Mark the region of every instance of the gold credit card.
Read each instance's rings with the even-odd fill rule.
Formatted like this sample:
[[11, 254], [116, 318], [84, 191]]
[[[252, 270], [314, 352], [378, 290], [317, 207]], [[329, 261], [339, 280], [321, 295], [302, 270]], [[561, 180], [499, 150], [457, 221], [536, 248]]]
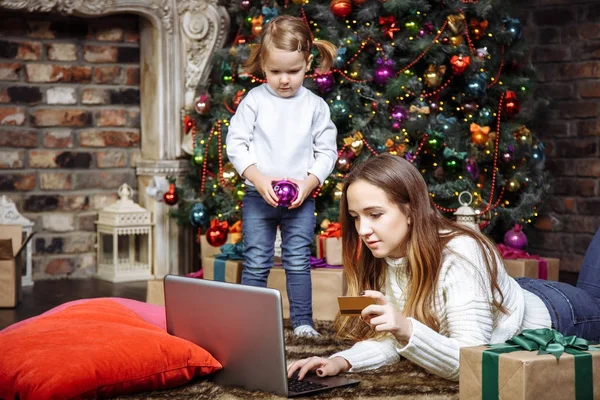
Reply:
[[370, 297], [358, 296], [355, 297], [351, 296], [343, 296], [338, 298], [338, 300], [340, 311], [341, 316], [360, 316], [363, 309], [372, 304], [376, 304], [376, 300]]

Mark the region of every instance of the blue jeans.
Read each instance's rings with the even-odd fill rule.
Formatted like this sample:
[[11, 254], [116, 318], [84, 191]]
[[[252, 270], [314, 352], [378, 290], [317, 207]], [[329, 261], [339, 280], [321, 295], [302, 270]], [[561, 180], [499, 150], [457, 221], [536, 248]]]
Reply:
[[298, 208], [290, 210], [283, 207], [271, 207], [254, 188], [248, 186], [243, 201], [243, 229], [244, 255], [242, 279], [242, 284], [261, 287], [266, 287], [268, 276], [273, 265], [274, 257], [274, 245], [277, 226], [280, 226], [282, 238], [282, 260], [286, 275], [286, 285], [290, 306], [290, 318], [294, 328], [304, 324], [313, 326], [312, 311], [312, 290], [310, 270], [310, 248], [314, 238], [314, 230], [316, 222], [314, 198], [310, 197]]
[[590, 340], [596, 341], [600, 340], [600, 230], [599, 228], [586, 252], [579, 275], [578, 281], [575, 287], [566, 283], [526, 278], [518, 278], [517, 281], [521, 287], [537, 295], [544, 303], [549, 311], [553, 328], [565, 335], [575, 335]]

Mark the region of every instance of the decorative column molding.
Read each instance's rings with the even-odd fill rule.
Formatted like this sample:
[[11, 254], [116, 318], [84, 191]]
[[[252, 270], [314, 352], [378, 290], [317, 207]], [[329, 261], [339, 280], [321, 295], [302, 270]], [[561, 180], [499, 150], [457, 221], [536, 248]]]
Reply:
[[[225, 42], [229, 29], [229, 17], [224, 7], [218, 5], [218, 0], [0, 0], [0, 8], [24, 12], [52, 12], [84, 17], [98, 17], [124, 13], [140, 15], [140, 69], [141, 149], [142, 161], [137, 164], [138, 190], [141, 204], [152, 175], [183, 175], [187, 163], [178, 159], [184, 155], [182, 148], [182, 111], [192, 108], [197, 85], [208, 77], [210, 55]], [[165, 205], [146, 205], [156, 218], [154, 264], [166, 272], [177, 273], [181, 271], [179, 257], [173, 252], [177, 243], [188, 243], [188, 234], [171, 227], [172, 222], [166, 214]], [[177, 235], [186, 235], [180, 241]]]
[[214, 4], [189, 0], [180, 0], [178, 4], [178, 11], [181, 19], [182, 37], [183, 46], [185, 50], [185, 96], [184, 107], [188, 110], [192, 109], [198, 83], [205, 81], [210, 71], [209, 63], [212, 52], [223, 46], [227, 37], [230, 21], [229, 15], [223, 7], [218, 7]]
[[184, 274], [196, 262], [193, 258], [195, 244], [192, 230], [179, 226], [168, 214], [170, 207], [164, 203], [160, 197], [158, 199], [147, 194], [147, 188], [152, 187], [155, 177], [174, 177], [180, 182], [189, 170], [189, 160], [163, 160], [155, 161], [143, 160], [138, 163], [136, 170], [138, 177], [138, 203], [147, 210], [152, 212], [154, 225], [153, 236], [154, 249], [153, 256], [154, 264], [153, 273], [156, 279], [162, 279], [167, 273], [178, 274]]

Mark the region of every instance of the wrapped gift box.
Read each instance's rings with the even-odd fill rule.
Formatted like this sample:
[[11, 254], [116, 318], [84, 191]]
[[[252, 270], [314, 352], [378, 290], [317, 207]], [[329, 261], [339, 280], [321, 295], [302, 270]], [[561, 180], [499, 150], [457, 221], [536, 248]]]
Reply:
[[241, 283], [242, 265], [242, 260], [236, 260], [222, 259], [214, 257], [202, 257], [202, 261], [203, 275], [205, 279], [235, 283]]
[[22, 271], [17, 261], [19, 256], [33, 235], [32, 233], [23, 241], [23, 227], [20, 225], [2, 225], [0, 232], [0, 307], [14, 308], [18, 305], [22, 297], [21, 282]]
[[320, 259], [326, 259], [327, 264], [337, 266], [343, 265], [342, 260], [342, 242], [341, 238], [335, 237], [324, 237], [321, 235], [316, 235], [316, 257]]
[[533, 258], [523, 258], [521, 259], [503, 259], [505, 267], [508, 274], [513, 277], [528, 277], [536, 279], [543, 278], [548, 280], [559, 281], [559, 259], [555, 258], [543, 258], [546, 262], [546, 277], [544, 278], [544, 274], [541, 266], [537, 259]]
[[[339, 311], [337, 297], [345, 295], [346, 291], [346, 287], [342, 268], [315, 268], [311, 269], [312, 291], [313, 318], [317, 320], [327, 320], [331, 321], [335, 319]], [[282, 301], [284, 318], [289, 318], [289, 302], [287, 294], [285, 269], [278, 267], [273, 267], [270, 273], [267, 286], [279, 290], [282, 296]]]
[[[482, 357], [484, 350], [489, 350], [488, 346], [462, 347], [460, 353], [460, 376], [459, 380], [460, 400], [477, 400], [490, 398], [503, 399], [535, 400], [546, 399], [600, 399], [600, 351], [590, 351], [592, 362], [588, 364], [589, 368], [578, 369], [576, 373], [574, 355], [563, 353], [558, 361], [552, 354], [537, 355], [538, 351], [517, 351], [500, 355], [497, 374], [486, 372], [485, 390], [482, 376], [483, 368]], [[579, 387], [578, 397], [575, 396], [576, 386], [575, 373], [579, 374], [579, 384], [583, 377], [585, 387]], [[492, 396], [489, 391], [490, 387], [497, 388], [498, 395]], [[583, 395], [583, 389], [592, 390], [593, 394]], [[484, 390], [489, 395], [483, 395]]]
[[[213, 246], [208, 243], [205, 235], [202, 235], [200, 241], [200, 248], [201, 252], [200, 257], [213, 257], [221, 253], [220, 247]], [[229, 234], [226, 244], [235, 244], [234, 239], [236, 239], [236, 235]]]
[[165, 305], [164, 300], [164, 290], [163, 279], [155, 279], [147, 281], [147, 289], [146, 302], [152, 304], [163, 306]]

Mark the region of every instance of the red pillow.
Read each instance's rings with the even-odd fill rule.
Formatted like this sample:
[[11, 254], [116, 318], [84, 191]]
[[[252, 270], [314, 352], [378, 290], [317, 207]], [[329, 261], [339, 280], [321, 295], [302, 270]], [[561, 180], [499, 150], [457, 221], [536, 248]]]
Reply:
[[146, 322], [138, 315], [117, 302], [106, 299], [99, 299], [69, 307], [8, 331], [0, 333], [0, 398], [39, 399], [62, 399], [107, 397], [144, 391], [164, 389], [184, 384], [195, 377], [212, 373], [222, 368], [221, 364], [202, 348], [186, 340], [172, 336], [163, 330]]
[[7, 327], [0, 331], [1, 334], [17, 328], [32, 322], [42, 317], [53, 314], [71, 306], [101, 299], [108, 299], [116, 302], [124, 306], [138, 315], [145, 321], [166, 330], [166, 324], [165, 307], [140, 301], [125, 298], [115, 297], [102, 297], [104, 298], [81, 299], [64, 303], [49, 310], [41, 314], [15, 323]]

